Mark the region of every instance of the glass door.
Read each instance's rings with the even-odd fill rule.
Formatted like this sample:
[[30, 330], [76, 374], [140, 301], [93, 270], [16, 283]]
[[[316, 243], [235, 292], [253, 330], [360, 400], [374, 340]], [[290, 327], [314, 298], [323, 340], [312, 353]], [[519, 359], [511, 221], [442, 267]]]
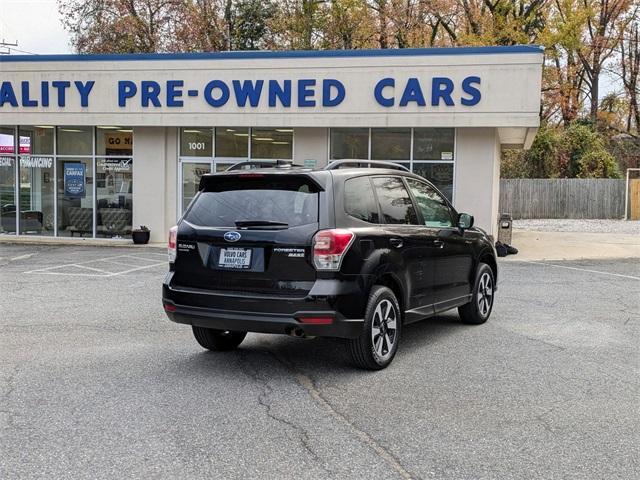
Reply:
[[200, 179], [203, 175], [212, 171], [211, 161], [195, 160], [194, 161], [181, 159], [180, 162], [180, 176], [179, 185], [180, 189], [179, 196], [180, 201], [179, 210], [179, 214], [182, 215], [198, 191]]

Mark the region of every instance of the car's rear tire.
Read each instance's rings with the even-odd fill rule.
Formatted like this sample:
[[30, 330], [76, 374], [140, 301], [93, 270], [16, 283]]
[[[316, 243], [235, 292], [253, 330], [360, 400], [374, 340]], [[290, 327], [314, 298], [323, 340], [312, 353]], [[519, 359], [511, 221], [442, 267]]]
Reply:
[[483, 263], [479, 263], [476, 273], [472, 294], [472, 298], [470, 302], [458, 308], [460, 317], [463, 323], [479, 325], [487, 321], [492, 311], [494, 301], [495, 285], [495, 278], [492, 270], [489, 265]]
[[354, 363], [360, 368], [372, 370], [378, 370], [386, 368], [391, 362], [396, 354], [401, 335], [402, 319], [398, 302], [392, 290], [383, 286], [374, 286], [371, 291], [366, 309], [363, 329], [359, 337], [349, 340], [349, 350]]
[[246, 332], [227, 331], [211, 329], [197, 326], [192, 326], [193, 333], [196, 340], [203, 348], [214, 351], [227, 351], [235, 349], [239, 346], [246, 336]]

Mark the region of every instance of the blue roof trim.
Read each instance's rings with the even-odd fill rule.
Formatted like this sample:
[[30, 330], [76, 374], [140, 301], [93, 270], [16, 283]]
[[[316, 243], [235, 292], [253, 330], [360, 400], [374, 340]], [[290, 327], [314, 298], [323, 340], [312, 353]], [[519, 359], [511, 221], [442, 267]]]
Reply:
[[537, 45], [520, 45], [516, 46], [462, 47], [389, 49], [363, 50], [273, 51], [235, 51], [188, 53], [160, 53], [138, 54], [70, 54], [38, 55], [0, 55], [0, 63], [13, 62], [47, 62], [70, 61], [125, 61], [168, 60], [217, 60], [240, 59], [326, 58], [353, 57], [390, 57], [423, 56], [468, 55], [542, 53], [545, 47]]

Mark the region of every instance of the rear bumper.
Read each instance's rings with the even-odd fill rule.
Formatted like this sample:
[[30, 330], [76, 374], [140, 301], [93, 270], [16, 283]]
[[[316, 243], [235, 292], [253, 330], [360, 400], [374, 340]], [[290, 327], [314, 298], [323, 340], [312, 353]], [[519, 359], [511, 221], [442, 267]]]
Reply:
[[[325, 280], [318, 280], [308, 295], [301, 297], [293, 297], [262, 295], [250, 295], [237, 292], [211, 291], [171, 285], [172, 273], [170, 271], [163, 285], [163, 304], [168, 318], [174, 322], [214, 329], [279, 334], [291, 334], [327, 337], [354, 338], [361, 334], [364, 322], [363, 318], [364, 306], [360, 305], [363, 295], [359, 281]], [[304, 323], [306, 318], [330, 319], [331, 323], [325, 324]]]

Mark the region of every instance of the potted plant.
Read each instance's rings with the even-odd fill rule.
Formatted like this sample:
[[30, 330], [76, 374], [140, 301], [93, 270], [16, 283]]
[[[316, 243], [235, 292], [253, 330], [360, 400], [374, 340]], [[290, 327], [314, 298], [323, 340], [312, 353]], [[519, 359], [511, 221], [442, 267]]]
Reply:
[[150, 229], [146, 226], [142, 225], [137, 229], [132, 230], [132, 238], [134, 244], [148, 244], [150, 237]]

